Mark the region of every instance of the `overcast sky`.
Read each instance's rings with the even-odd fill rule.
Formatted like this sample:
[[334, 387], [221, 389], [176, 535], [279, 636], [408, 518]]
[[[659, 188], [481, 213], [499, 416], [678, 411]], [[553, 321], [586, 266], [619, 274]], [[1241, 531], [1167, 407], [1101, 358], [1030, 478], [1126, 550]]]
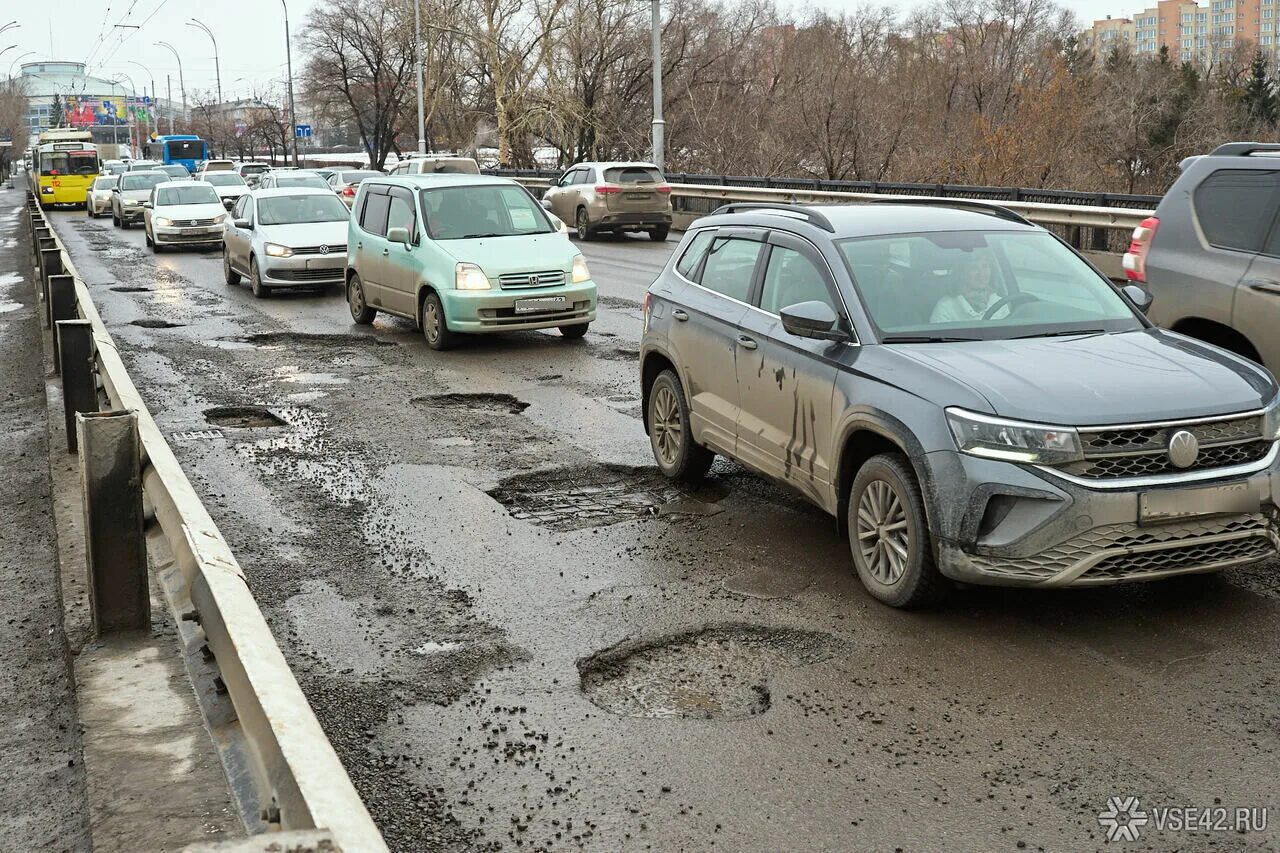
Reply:
[[[214, 49], [208, 36], [193, 26], [186, 25], [193, 12], [212, 29], [218, 42], [223, 97], [245, 97], [283, 83], [286, 65], [283, 10], [278, 0], [218, 0], [200, 5], [183, 0], [31, 0], [5, 4], [6, 11], [0, 13], [0, 27], [15, 17], [21, 26], [0, 34], [0, 51], [14, 43], [16, 47], [0, 54], [0, 73], [6, 73], [19, 54], [35, 51], [21, 62], [45, 59], [87, 61], [93, 74], [110, 79], [132, 79], [137, 91], [152, 89], [147, 74], [155, 74], [155, 85], [164, 95], [166, 74], [171, 75], [174, 100], [180, 97], [178, 63], [167, 49], [155, 45], [162, 40], [172, 44], [180, 54], [188, 94], [215, 89]], [[1107, 15], [1128, 16], [1147, 3], [1126, 3], [1122, 0], [1080, 0], [1067, 4], [1084, 23]], [[288, 0], [291, 30], [296, 34], [316, 0]], [[786, 6], [816, 5], [836, 10], [864, 5], [857, 0], [779, 0]], [[905, 10], [917, 4], [916, 0], [897, 0], [888, 4]], [[116, 27], [119, 23], [141, 29]]]

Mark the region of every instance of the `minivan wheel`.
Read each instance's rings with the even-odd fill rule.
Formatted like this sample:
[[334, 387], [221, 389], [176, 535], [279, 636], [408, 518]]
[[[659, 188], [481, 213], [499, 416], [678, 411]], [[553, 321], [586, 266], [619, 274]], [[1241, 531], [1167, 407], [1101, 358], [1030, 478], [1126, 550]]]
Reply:
[[691, 433], [688, 403], [678, 378], [672, 370], [663, 370], [655, 380], [649, 392], [648, 409], [648, 423], [652, 450], [659, 469], [669, 479], [694, 484], [702, 479], [714, 460], [714, 454], [694, 441]]
[[431, 349], [439, 351], [450, 349], [457, 344], [459, 336], [448, 329], [445, 312], [439, 296], [434, 292], [428, 292], [423, 300], [421, 312], [421, 325], [426, 342]]
[[579, 240], [588, 241], [593, 240], [595, 236], [590, 227], [589, 217], [585, 208], [579, 208], [577, 212], [575, 221], [577, 236]]
[[589, 323], [583, 323], [579, 324], [569, 325], [557, 327], [560, 333], [565, 339], [580, 339], [584, 337], [587, 332], [589, 327]]
[[376, 310], [368, 306], [363, 289], [362, 282], [357, 274], [352, 274], [347, 285], [347, 298], [352, 319], [356, 324], [367, 325], [372, 323], [376, 315]]
[[229, 251], [224, 246], [223, 259], [224, 282], [230, 286], [236, 286], [240, 284], [241, 280], [241, 275], [232, 268], [229, 257]]
[[854, 565], [861, 581], [873, 596], [891, 606], [903, 608], [921, 607], [942, 600], [950, 587], [935, 566], [931, 541], [921, 492], [909, 462], [899, 453], [886, 453], [870, 458], [859, 470], [852, 485], [848, 505], [848, 530]]

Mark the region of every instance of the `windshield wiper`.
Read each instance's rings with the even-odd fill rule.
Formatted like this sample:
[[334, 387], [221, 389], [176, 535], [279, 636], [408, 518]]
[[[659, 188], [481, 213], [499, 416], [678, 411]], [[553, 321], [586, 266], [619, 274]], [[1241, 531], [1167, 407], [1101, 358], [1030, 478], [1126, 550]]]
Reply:
[[967, 337], [931, 336], [926, 335], [890, 335], [882, 338], [880, 343], [932, 343], [955, 342], [964, 342], [980, 340], [979, 338]]
[[493, 232], [495, 233], [476, 233], [463, 235], [460, 239], [474, 239], [507, 236], [509, 235]]
[[1106, 330], [1098, 329], [1088, 329], [1084, 330], [1058, 330], [1035, 333], [1013, 337], [1012, 340], [1048, 337], [1077, 336], [1085, 336], [1102, 334], [1106, 334]]

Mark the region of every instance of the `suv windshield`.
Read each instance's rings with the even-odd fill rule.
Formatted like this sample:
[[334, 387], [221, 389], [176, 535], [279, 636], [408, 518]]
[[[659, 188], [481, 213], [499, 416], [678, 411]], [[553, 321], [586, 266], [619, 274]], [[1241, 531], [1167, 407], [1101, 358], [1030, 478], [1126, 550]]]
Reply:
[[1145, 327], [1114, 287], [1053, 236], [1045, 233], [1001, 231], [960, 231], [905, 234], [881, 237], [848, 239], [836, 242], [884, 343], [965, 339], [997, 340], [1071, 333], [1132, 331]]
[[324, 193], [302, 195], [261, 197], [257, 203], [258, 223], [262, 225], [274, 225], [342, 221], [349, 219], [350, 211], [335, 195]]
[[205, 175], [203, 180], [214, 186], [246, 186], [245, 181], [237, 174], [233, 172], [216, 172]]
[[202, 204], [220, 204], [218, 197], [210, 185], [188, 185], [184, 186], [162, 188], [158, 192], [157, 204], [162, 206], [173, 205]]
[[283, 172], [277, 173], [274, 179], [275, 185], [280, 188], [291, 187], [312, 187], [322, 189], [329, 189], [328, 183], [316, 173], [292, 172], [294, 173]]
[[127, 173], [120, 179], [120, 187], [121, 191], [148, 190], [158, 184], [167, 182], [172, 179], [169, 175], [162, 173], [146, 172], [148, 173]]
[[546, 233], [554, 231], [541, 208], [521, 186], [463, 186], [422, 190], [422, 207], [426, 214], [428, 235], [433, 239], [440, 240], [511, 236], [529, 234]]

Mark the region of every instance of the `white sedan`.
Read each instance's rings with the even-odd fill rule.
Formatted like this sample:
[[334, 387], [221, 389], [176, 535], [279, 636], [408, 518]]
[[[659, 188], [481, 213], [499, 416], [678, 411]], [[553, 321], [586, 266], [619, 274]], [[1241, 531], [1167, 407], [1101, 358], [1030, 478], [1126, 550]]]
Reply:
[[191, 180], [162, 182], [153, 188], [150, 199], [144, 205], [144, 226], [147, 244], [158, 254], [165, 245], [193, 245], [218, 246], [222, 244], [223, 223], [227, 214], [215, 190], [208, 182]]

